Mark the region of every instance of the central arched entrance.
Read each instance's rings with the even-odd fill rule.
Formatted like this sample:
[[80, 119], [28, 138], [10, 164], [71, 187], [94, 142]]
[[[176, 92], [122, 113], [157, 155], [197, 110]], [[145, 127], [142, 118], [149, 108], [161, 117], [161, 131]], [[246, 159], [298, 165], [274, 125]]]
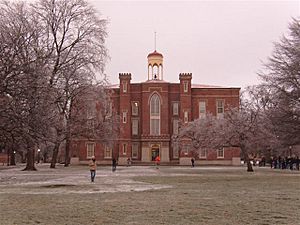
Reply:
[[159, 145], [155, 144], [151, 146], [151, 159], [153, 162], [158, 155], [159, 157]]

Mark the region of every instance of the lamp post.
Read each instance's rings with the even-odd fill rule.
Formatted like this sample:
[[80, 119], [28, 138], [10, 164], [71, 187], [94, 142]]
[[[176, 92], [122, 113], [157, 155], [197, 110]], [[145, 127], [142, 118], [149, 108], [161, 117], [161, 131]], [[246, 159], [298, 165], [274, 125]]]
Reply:
[[16, 165], [16, 159], [15, 161], [16, 156], [16, 152], [15, 149], [12, 153], [10, 161], [10, 165]]
[[292, 146], [289, 146], [289, 155], [291, 158], [292, 154]]
[[37, 163], [41, 162], [40, 161], [40, 149], [38, 149], [37, 152], [38, 152], [37, 157]]

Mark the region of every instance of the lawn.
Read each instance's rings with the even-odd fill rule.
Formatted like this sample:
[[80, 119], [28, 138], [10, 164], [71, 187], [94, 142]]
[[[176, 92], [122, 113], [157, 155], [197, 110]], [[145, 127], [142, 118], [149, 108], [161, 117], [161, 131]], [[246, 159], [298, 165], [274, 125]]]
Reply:
[[95, 183], [90, 183], [88, 167], [82, 166], [73, 166], [66, 168], [60, 166], [56, 169], [49, 169], [47, 165], [39, 165], [37, 172], [23, 172], [20, 167], [0, 170], [0, 224], [6, 225], [15, 224], [75, 225], [90, 224], [162, 224], [233, 225], [271, 225], [276, 224], [300, 225], [300, 171], [274, 170], [267, 168], [255, 168], [255, 173], [247, 173], [245, 167], [162, 167], [158, 169], [148, 166], [119, 167], [114, 174], [109, 167], [99, 167], [98, 169]]

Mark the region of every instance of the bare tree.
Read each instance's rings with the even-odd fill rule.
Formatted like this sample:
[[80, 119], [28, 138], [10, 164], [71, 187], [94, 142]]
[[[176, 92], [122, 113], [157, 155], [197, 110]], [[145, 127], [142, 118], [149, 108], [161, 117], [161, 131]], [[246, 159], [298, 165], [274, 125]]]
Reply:
[[259, 150], [271, 148], [275, 148], [277, 145], [276, 133], [272, 132], [271, 125], [264, 114], [264, 103], [260, 99], [254, 87], [248, 89], [248, 99], [243, 99], [240, 109], [236, 108], [228, 108], [223, 118], [216, 118], [215, 116], [209, 115], [205, 117], [191, 122], [181, 128], [178, 136], [174, 140], [180, 143], [180, 140], [185, 138], [191, 141], [194, 150], [198, 151], [202, 148], [210, 149], [214, 150], [225, 147], [230, 146], [240, 147], [243, 156], [247, 164], [247, 171], [252, 172], [253, 170], [249, 155], [256, 155]]
[[288, 35], [282, 37], [279, 42], [275, 43], [273, 52], [267, 63], [264, 64], [264, 70], [259, 74], [263, 81], [260, 88], [265, 90], [265, 94], [264, 98], [268, 98], [270, 103], [267, 112], [270, 119], [276, 128], [279, 137], [284, 145], [295, 145], [300, 143], [300, 67], [300, 47], [299, 49], [300, 41], [300, 19], [293, 19], [289, 26], [289, 31]]
[[27, 161], [26, 170], [35, 170], [34, 163], [34, 157], [35, 145], [38, 141], [40, 135], [40, 131], [45, 131], [45, 122], [44, 111], [47, 107], [44, 88], [47, 88], [44, 75], [40, 72], [44, 70], [46, 63], [46, 58], [43, 49], [40, 48], [39, 23], [31, 13], [27, 5], [21, 2], [16, 3], [6, 2], [1, 2], [1, 13], [0, 24], [1, 34], [0, 38], [2, 43], [0, 52], [1, 56], [0, 68], [1, 72], [1, 92], [2, 96], [7, 96], [9, 100], [4, 103], [4, 112], [7, 116], [3, 118], [6, 122], [2, 128], [2, 132], [6, 133], [9, 132], [11, 137], [21, 136], [27, 144]]
[[106, 88], [101, 85], [92, 85], [74, 101], [74, 105], [72, 113], [73, 117], [71, 129], [71, 136], [79, 139], [96, 140], [101, 142], [108, 146], [112, 147], [119, 134], [119, 122], [120, 120], [119, 115], [115, 114], [112, 108], [112, 104], [110, 96], [110, 91], [112, 90]]
[[84, 0], [39, 0], [36, 4], [32, 5], [37, 16], [42, 25], [45, 32], [44, 37], [47, 49], [51, 54], [48, 69], [50, 74], [49, 81], [49, 87], [55, 90], [57, 108], [63, 127], [55, 127], [57, 136], [55, 143], [55, 148], [53, 153], [51, 167], [55, 167], [57, 153], [59, 146], [62, 141], [66, 141], [65, 166], [69, 166], [69, 159], [71, 131], [72, 110], [73, 100], [81, 93], [84, 88], [95, 83], [96, 73], [102, 74], [107, 56], [107, 51], [104, 44], [106, 33], [106, 20], [101, 19], [95, 9]]
[[23, 2], [2, 1], [0, 15], [0, 39], [1, 43], [0, 50], [0, 78], [1, 113], [0, 137], [2, 141], [13, 140], [7, 137], [20, 137], [27, 146], [27, 164], [26, 169], [35, 170], [34, 163], [35, 148], [42, 142], [52, 142], [54, 147], [51, 167], [55, 167], [57, 153], [61, 143], [66, 141], [66, 154], [65, 161], [67, 166], [69, 162], [69, 154], [71, 133], [73, 102], [85, 89], [96, 82], [96, 74], [102, 74], [107, 54], [104, 44], [106, 21], [101, 19], [93, 7], [83, 0], [40, 0], [29, 6]]

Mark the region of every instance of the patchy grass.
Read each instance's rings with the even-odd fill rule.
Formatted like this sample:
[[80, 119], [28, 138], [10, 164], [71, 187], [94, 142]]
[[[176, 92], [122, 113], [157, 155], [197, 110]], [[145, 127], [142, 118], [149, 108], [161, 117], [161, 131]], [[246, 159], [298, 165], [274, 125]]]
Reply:
[[43, 185], [39, 187], [44, 188], [54, 188], [69, 187], [74, 187], [77, 185], [67, 184], [52, 184], [50, 185]]
[[[29, 174], [24, 180], [24, 173], [17, 170], [12, 171], [16, 179], [6, 179], [11, 175], [11, 171], [1, 171], [0, 192], [0, 224], [43, 224], [47, 225], [106, 224], [160, 224], [235, 225], [268, 225], [273, 224], [300, 225], [300, 172], [272, 170], [268, 168], [257, 168], [254, 173], [246, 173], [245, 168], [229, 167], [199, 167], [195, 168], [181, 167], [162, 167], [158, 170], [151, 167], [123, 167], [118, 169], [116, 173], [112, 173], [108, 167], [100, 168], [97, 172], [96, 183], [90, 183], [87, 168], [83, 167], [73, 167], [51, 171], [41, 168], [31, 176]], [[37, 177], [43, 177], [42, 183]]]

